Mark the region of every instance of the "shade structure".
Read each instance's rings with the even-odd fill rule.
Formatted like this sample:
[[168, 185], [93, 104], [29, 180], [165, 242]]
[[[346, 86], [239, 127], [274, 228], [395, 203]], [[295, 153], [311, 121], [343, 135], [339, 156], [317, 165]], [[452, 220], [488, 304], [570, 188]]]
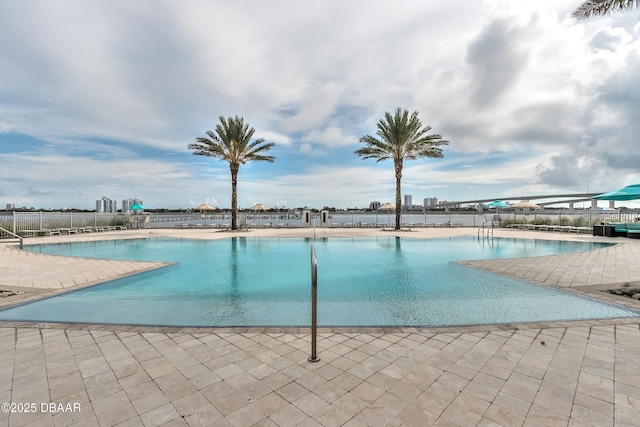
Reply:
[[492, 202], [491, 202], [486, 205], [489, 208], [502, 208], [509, 207], [510, 205], [500, 200], [496, 200]]
[[379, 211], [390, 211], [395, 210], [395, 205], [394, 205], [390, 203], [385, 203], [378, 208]]
[[512, 208], [521, 209], [540, 209], [540, 206], [531, 202], [527, 200], [524, 200], [517, 204], [511, 205]]
[[136, 203], [126, 209], [129, 210], [135, 210], [133, 211], [148, 209], [142, 205], [138, 203]]
[[593, 197], [593, 199], [600, 200], [631, 200], [640, 199], [640, 184], [633, 184], [615, 191], [598, 195]]
[[217, 209], [205, 203], [203, 203], [198, 206], [194, 208], [192, 208], [196, 211], [212, 211]]
[[251, 207], [250, 210], [259, 211], [264, 211], [268, 210], [268, 208], [262, 204], [260, 203], [258, 203]]

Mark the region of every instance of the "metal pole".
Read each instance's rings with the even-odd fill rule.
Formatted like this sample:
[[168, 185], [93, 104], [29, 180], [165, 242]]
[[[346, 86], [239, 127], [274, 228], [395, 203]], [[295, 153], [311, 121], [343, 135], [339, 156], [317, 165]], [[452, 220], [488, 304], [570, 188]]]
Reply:
[[316, 346], [317, 342], [317, 263], [314, 242], [311, 245], [311, 268], [312, 302], [311, 329], [311, 354], [307, 361], [313, 362], [317, 362], [320, 360], [317, 356]]

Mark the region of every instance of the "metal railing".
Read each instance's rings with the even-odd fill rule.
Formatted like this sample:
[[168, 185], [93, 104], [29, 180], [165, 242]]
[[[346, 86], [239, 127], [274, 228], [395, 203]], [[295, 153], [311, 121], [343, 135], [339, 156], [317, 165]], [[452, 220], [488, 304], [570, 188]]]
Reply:
[[74, 212], [13, 212], [0, 215], [0, 227], [11, 229], [13, 233], [20, 234], [25, 230], [48, 230], [64, 228], [95, 227], [126, 225], [128, 215], [116, 213]]
[[23, 238], [20, 236], [4, 228], [0, 227], [0, 239], [18, 239], [19, 241], [19, 246], [22, 250], [23, 246]]
[[[22, 230], [42, 230], [63, 228], [98, 227], [128, 225], [130, 219], [136, 215], [117, 213], [74, 212], [65, 211], [61, 212], [0, 212], [0, 226], [20, 235]], [[548, 221], [562, 225], [592, 225], [603, 221], [618, 222], [637, 222], [640, 218], [640, 209], [630, 210], [604, 211], [588, 210], [571, 212], [565, 211], [500, 212], [494, 215], [494, 222], [504, 222], [508, 223], [521, 222], [536, 223], [542, 221]], [[148, 228], [228, 228], [230, 221], [229, 212], [203, 213], [166, 213], [144, 214], [149, 216]], [[415, 228], [457, 226], [478, 227], [482, 222], [489, 223], [485, 215], [471, 212], [444, 214], [418, 213], [403, 213], [401, 221], [404, 226]], [[247, 228], [295, 228], [304, 226], [301, 215], [293, 213], [242, 213]], [[330, 213], [326, 227], [353, 228], [379, 228], [386, 227], [386, 215], [373, 212], [365, 213], [337, 213]], [[314, 227], [318, 217], [313, 212], [311, 216]]]

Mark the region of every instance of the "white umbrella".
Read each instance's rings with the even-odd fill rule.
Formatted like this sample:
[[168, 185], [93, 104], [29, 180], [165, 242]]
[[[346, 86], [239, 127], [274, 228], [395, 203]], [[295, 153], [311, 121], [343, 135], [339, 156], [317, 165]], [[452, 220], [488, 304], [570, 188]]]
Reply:
[[216, 210], [216, 208], [209, 205], [205, 203], [203, 203], [193, 209], [196, 211], [209, 211]]
[[531, 202], [527, 200], [524, 200], [520, 202], [520, 203], [512, 205], [509, 207], [519, 209], [517, 208], [524, 209], [538, 209], [542, 208], [538, 205]]
[[[511, 205], [511, 208], [519, 209], [523, 209], [524, 210], [525, 218], [525, 223], [526, 221], [526, 216], [528, 209], [533, 209], [533, 210], [542, 208], [540, 206], [531, 202], [527, 200], [522, 200], [521, 202], [517, 204]], [[514, 221], [515, 219], [515, 210], [514, 212]]]
[[395, 205], [388, 202], [379, 207], [378, 210], [379, 211], [387, 211], [388, 217], [388, 224], [390, 227], [390, 212], [394, 210], [395, 210]]
[[251, 210], [259, 211], [257, 210], [265, 211], [269, 209], [263, 205], [264, 204], [258, 203], [251, 207], [250, 210]]
[[[212, 211], [217, 209], [215, 208], [206, 203], [203, 203], [198, 206], [194, 208], [194, 211], [203, 211], [201, 212], [208, 211]], [[204, 223], [205, 229], [207, 225], [207, 219], [206, 215], [203, 214]]]
[[[268, 209], [267, 207], [260, 203], [258, 203], [256, 204], [250, 208], [250, 210], [255, 211], [267, 211]], [[259, 215], [256, 215], [255, 226], [258, 227], [259, 227]]]

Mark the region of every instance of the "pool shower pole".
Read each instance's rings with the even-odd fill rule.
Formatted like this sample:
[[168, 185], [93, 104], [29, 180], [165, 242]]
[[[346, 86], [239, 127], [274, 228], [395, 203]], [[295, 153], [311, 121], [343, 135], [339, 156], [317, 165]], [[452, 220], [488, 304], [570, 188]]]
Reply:
[[312, 302], [311, 325], [311, 354], [307, 361], [313, 362], [317, 362], [320, 360], [317, 356], [316, 346], [317, 342], [317, 262], [314, 242], [311, 245], [311, 268]]

